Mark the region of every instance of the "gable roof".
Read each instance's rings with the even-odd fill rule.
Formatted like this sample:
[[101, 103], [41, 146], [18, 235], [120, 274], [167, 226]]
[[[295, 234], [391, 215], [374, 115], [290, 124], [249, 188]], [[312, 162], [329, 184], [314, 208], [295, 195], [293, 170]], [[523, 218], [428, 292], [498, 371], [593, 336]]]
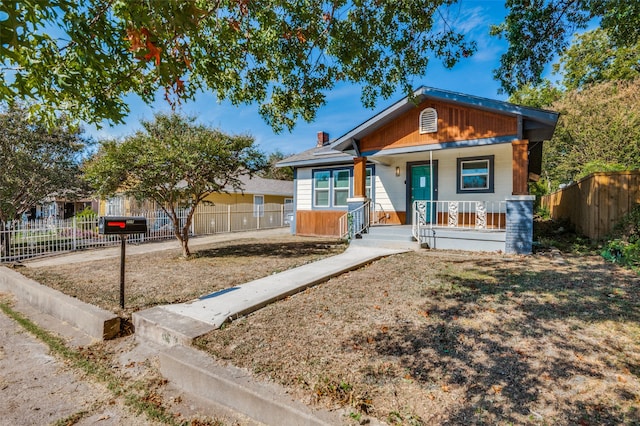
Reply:
[[518, 139], [527, 139], [533, 142], [551, 139], [558, 119], [559, 114], [551, 111], [517, 105], [511, 103], [483, 98], [424, 86], [414, 91], [413, 98], [406, 97], [387, 108], [332, 142], [331, 148], [340, 151], [352, 148], [353, 140], [358, 140], [397, 118], [406, 112], [414, 108], [422, 102], [429, 99], [470, 106], [482, 110], [518, 117], [520, 122]]
[[249, 177], [248, 175], [243, 175], [239, 178], [242, 183], [242, 190], [236, 190], [232, 187], [225, 188], [225, 191], [232, 193], [238, 193], [268, 195], [293, 196], [294, 190], [294, 185], [293, 181], [270, 179], [262, 178], [258, 176]]
[[518, 105], [506, 102], [423, 86], [414, 91], [412, 97], [406, 97], [390, 106], [328, 144], [320, 147], [316, 147], [284, 159], [277, 163], [278, 167], [294, 166], [299, 167], [315, 165], [325, 165], [350, 163], [356, 155], [355, 149], [357, 141], [398, 118], [424, 101], [429, 99], [468, 106], [482, 110], [517, 117], [518, 121], [518, 134], [514, 136], [520, 139], [527, 139], [531, 142], [540, 142], [551, 139], [559, 116], [556, 112]]

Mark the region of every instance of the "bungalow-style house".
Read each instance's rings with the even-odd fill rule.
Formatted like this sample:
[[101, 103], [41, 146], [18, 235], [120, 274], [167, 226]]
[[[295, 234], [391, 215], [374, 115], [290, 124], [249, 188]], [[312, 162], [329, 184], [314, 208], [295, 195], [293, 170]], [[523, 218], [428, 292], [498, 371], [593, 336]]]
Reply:
[[[240, 177], [242, 188], [237, 190], [231, 187], [226, 188], [221, 192], [210, 193], [196, 209], [192, 224], [192, 231], [194, 235], [206, 235], [216, 233], [289, 226], [292, 221], [293, 201], [293, 181], [288, 181], [262, 178], [257, 176], [250, 178], [246, 175]], [[147, 217], [149, 229], [153, 232], [170, 232], [172, 228], [171, 221], [161, 208], [152, 201], [138, 201], [131, 197], [117, 195], [106, 200], [101, 200], [98, 212], [100, 216], [120, 216], [143, 215]]]
[[316, 147], [283, 160], [277, 165], [294, 167], [294, 188], [295, 234], [363, 238], [373, 233], [374, 225], [395, 225], [398, 233], [410, 227], [413, 238], [423, 245], [433, 248], [452, 248], [523, 253], [531, 253], [534, 197], [528, 193], [528, 182], [540, 177], [543, 141], [552, 138], [558, 117], [558, 113], [422, 86], [414, 94], [392, 105], [338, 138], [330, 141], [328, 133], [319, 132]]
[[[238, 190], [231, 187], [226, 188], [223, 192], [210, 193], [204, 200], [204, 204], [220, 204], [229, 205], [252, 204], [257, 212], [266, 204], [280, 204], [292, 210], [293, 202], [293, 182], [289, 181], [262, 178], [258, 176], [251, 177], [244, 175], [239, 178], [242, 183], [242, 189]], [[141, 203], [132, 198], [117, 195], [106, 200], [101, 200], [99, 211], [99, 215], [104, 216], [130, 215], [136, 212], [157, 209], [153, 202]]]

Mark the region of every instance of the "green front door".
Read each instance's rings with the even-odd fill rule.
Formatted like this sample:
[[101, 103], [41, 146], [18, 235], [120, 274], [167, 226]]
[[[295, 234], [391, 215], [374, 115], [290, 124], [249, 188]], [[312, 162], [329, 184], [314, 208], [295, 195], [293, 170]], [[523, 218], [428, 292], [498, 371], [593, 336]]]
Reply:
[[[407, 223], [411, 223], [413, 219], [412, 214], [414, 201], [418, 200], [423, 201], [431, 201], [432, 191], [436, 189], [432, 187], [431, 176], [432, 178], [431, 164], [415, 164], [413, 165], [409, 165], [410, 183], [410, 187], [408, 190], [409, 198], [408, 196]], [[426, 219], [428, 224], [430, 222], [430, 214], [428, 214]]]

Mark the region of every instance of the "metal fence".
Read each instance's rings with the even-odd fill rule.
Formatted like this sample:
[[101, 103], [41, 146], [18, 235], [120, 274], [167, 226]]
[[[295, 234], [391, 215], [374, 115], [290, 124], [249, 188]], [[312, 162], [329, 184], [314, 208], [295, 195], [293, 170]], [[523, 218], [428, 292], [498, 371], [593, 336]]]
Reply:
[[[25, 221], [17, 220], [0, 224], [0, 263], [13, 262], [36, 257], [60, 253], [121, 244], [118, 235], [98, 235], [98, 216], [80, 216], [69, 219], [45, 219]], [[228, 232], [246, 231], [289, 226], [289, 213], [282, 204], [266, 204], [262, 205], [241, 204], [229, 205], [197, 206], [190, 229], [190, 236], [197, 236]], [[147, 234], [133, 234], [128, 237], [128, 242], [141, 243], [175, 238], [173, 223], [169, 216], [162, 210], [143, 212], [133, 212], [131, 216], [144, 216], [147, 220]], [[185, 223], [188, 210], [182, 210], [178, 212], [181, 225]]]

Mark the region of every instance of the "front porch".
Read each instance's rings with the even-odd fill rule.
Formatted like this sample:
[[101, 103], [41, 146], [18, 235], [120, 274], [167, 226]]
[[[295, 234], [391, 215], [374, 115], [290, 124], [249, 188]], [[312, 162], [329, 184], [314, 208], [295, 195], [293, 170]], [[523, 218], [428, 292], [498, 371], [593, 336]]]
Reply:
[[526, 254], [531, 252], [533, 208], [533, 196], [516, 196], [500, 202], [472, 201], [415, 201], [412, 207], [410, 225], [384, 225], [385, 214], [380, 214], [375, 205], [368, 200], [359, 205], [352, 204], [349, 212], [340, 219], [341, 236], [361, 244], [385, 246], [389, 244], [407, 246], [407, 235], [416, 242], [414, 248], [451, 249], [474, 251], [497, 251], [505, 253]]

